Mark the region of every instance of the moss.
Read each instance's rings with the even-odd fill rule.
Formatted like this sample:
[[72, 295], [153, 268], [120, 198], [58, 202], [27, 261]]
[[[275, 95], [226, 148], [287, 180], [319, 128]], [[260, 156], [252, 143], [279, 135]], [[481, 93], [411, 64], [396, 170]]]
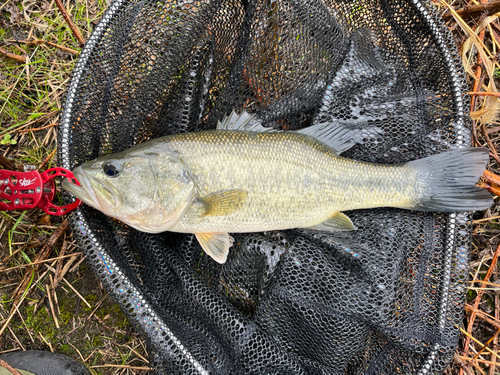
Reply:
[[470, 303], [474, 301], [476, 297], [477, 294], [475, 290], [469, 289], [467, 292], [467, 302]]
[[102, 347], [104, 346], [104, 342], [102, 340], [99, 336], [94, 336], [91, 343], [90, 343], [93, 348], [98, 347]]
[[35, 312], [35, 306], [28, 306], [25, 312], [25, 323], [28, 328], [31, 331], [42, 334], [45, 340], [46, 340], [52, 344], [55, 333], [55, 324], [51, 317], [48, 313], [46, 308], [41, 307]]
[[73, 355], [75, 351], [70, 345], [66, 344], [62, 344], [59, 348], [58, 352], [66, 355], [71, 356]]

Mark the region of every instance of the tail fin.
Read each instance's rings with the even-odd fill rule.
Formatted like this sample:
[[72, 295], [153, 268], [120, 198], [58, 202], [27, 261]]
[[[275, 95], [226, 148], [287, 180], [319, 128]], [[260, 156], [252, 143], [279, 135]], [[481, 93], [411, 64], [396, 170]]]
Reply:
[[469, 148], [444, 153], [407, 163], [411, 167], [421, 171], [428, 184], [424, 196], [413, 210], [448, 212], [481, 210], [490, 207], [493, 203], [492, 197], [488, 191], [475, 186], [485, 169], [489, 156], [488, 150], [484, 148]]

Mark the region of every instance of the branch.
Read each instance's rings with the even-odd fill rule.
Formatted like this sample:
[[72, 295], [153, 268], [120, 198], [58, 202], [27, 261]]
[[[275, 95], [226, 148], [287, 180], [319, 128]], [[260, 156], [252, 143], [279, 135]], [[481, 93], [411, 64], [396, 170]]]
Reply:
[[80, 45], [80, 47], [84, 47], [85, 41], [82, 36], [75, 24], [73, 22], [63, 4], [61, 0], [55, 0], [56, 4], [61, 12], [66, 22], [70, 28]]
[[1, 48], [0, 49], [0, 54], [24, 64], [28, 63], [27, 62], [27, 58], [26, 56], [18, 55], [13, 54], [6, 51], [5, 49]]
[[[469, 18], [479, 17], [485, 14], [489, 16], [496, 13], [500, 11], [500, 0], [492, 0], [486, 4], [475, 5], [465, 8], [456, 11], [457, 15], [461, 17], [464, 20], [471, 19]], [[453, 18], [452, 13], [448, 12], [443, 15], [443, 18], [447, 21]]]

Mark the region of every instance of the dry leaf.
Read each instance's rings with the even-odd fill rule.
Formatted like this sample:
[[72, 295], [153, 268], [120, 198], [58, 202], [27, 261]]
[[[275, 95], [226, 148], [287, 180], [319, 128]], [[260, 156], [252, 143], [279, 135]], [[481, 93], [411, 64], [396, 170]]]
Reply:
[[5, 7], [5, 9], [6, 11], [10, 13], [10, 22], [14, 24], [18, 23], [20, 21], [20, 17], [21, 13], [18, 8], [15, 4], [14, 2], [10, 3]]
[[[39, 23], [41, 22], [41, 18], [42, 17], [38, 17], [40, 21], [38, 22], [33, 21], [30, 17], [30, 14], [34, 12], [36, 10], [31, 10], [30, 8], [34, 7], [38, 7], [39, 5], [36, 0], [23, 0], [22, 2], [24, 18], [30, 25], [34, 26], [41, 32], [45, 31], [48, 27], [48, 23]], [[40, 9], [36, 9], [37, 13], [41, 10]]]

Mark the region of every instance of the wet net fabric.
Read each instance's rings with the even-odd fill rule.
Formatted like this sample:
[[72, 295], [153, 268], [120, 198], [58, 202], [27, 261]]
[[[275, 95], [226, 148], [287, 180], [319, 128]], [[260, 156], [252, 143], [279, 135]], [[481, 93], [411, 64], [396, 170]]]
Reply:
[[[59, 131], [59, 162], [68, 169], [101, 155], [120, 151], [140, 142], [173, 133], [215, 129], [218, 120], [233, 110], [254, 113], [265, 126], [283, 130], [298, 129], [318, 123], [338, 123], [363, 130], [363, 140], [341, 155], [371, 162], [394, 164], [470, 145], [464, 81], [452, 40], [430, 3], [418, 1], [372, 0], [274, 0], [138, 1], [114, 0], [85, 46], [71, 81]], [[97, 273], [147, 340], [154, 374], [421, 374], [443, 372], [453, 355], [463, 309], [471, 218], [465, 214], [434, 214], [392, 209], [360, 210], [346, 213], [358, 228], [355, 232], [326, 233], [301, 230], [234, 235], [235, 241], [225, 265], [219, 265], [205, 255], [193, 235], [140, 233], [84, 205], [70, 217], [72, 228]]]

